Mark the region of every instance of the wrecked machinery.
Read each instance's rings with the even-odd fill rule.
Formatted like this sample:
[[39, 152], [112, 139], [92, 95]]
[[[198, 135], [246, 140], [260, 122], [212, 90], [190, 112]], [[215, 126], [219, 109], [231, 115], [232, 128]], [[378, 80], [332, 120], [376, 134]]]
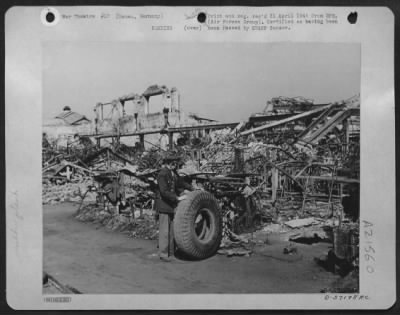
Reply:
[[[257, 214], [257, 207], [256, 200], [253, 196], [255, 190], [250, 188], [247, 178], [242, 174], [238, 176], [215, 176], [209, 173], [199, 173], [183, 176], [183, 180], [194, 184], [198, 189], [192, 192], [187, 193], [187, 198], [178, 205], [175, 216], [174, 225], [175, 238], [178, 248], [191, 259], [202, 259], [213, 255], [218, 249], [223, 235], [230, 232], [239, 233], [254, 227], [255, 218]], [[102, 205], [103, 209], [118, 214], [133, 216], [136, 209], [142, 212], [143, 208], [151, 208], [157, 185], [156, 179], [158, 170], [141, 174], [133, 173], [126, 169], [122, 169], [118, 171], [99, 173], [93, 177], [96, 183], [90, 190], [97, 193], [97, 203]], [[142, 191], [139, 193], [140, 188], [138, 182], [142, 184]], [[136, 190], [131, 190], [133, 185]]]
[[[359, 101], [357, 97], [338, 103], [315, 105], [309, 100], [281, 98], [274, 99], [272, 112], [250, 117], [248, 122], [237, 125], [234, 129], [228, 128], [211, 132], [199, 142], [188, 141], [176, 144], [190, 171], [183, 175], [184, 179], [200, 189], [188, 194], [187, 199], [179, 204], [176, 215], [175, 226], [178, 247], [191, 258], [200, 259], [214, 255], [222, 238], [233, 233], [239, 234], [255, 230], [265, 223], [305, 218], [311, 216], [329, 220], [337, 219], [340, 225], [346, 214], [356, 221], [358, 217], [359, 201], [359, 130], [357, 126], [359, 119]], [[90, 174], [96, 183], [97, 202], [109, 211], [132, 216], [133, 212], [152, 208], [152, 202], [157, 185], [156, 180], [162, 150], [137, 153], [120, 146], [113, 148], [100, 148], [101, 154], [94, 153], [95, 158], [81, 159], [96, 175]]]

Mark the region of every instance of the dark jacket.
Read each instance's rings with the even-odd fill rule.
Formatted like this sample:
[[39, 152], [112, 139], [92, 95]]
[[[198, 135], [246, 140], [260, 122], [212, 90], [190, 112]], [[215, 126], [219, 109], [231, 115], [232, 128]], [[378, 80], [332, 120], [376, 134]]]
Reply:
[[185, 189], [189, 190], [193, 190], [192, 186], [184, 182], [177, 174], [173, 175], [173, 171], [166, 168], [162, 168], [159, 173], [157, 180], [158, 184], [158, 189], [155, 202], [155, 209], [160, 213], [168, 213], [173, 214], [176, 207], [178, 203], [178, 195]]

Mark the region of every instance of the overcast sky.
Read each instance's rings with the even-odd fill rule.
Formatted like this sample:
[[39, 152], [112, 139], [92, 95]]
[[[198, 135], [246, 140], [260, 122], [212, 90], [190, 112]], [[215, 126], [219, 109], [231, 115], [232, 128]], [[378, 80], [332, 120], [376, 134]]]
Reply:
[[[77, 42], [50, 42], [45, 44], [44, 54], [43, 91], [43, 119], [51, 118], [58, 114], [66, 104], [75, 111], [85, 115], [90, 119], [94, 118], [93, 108], [97, 102], [106, 102], [130, 93], [142, 93], [149, 85], [156, 84], [177, 87], [181, 96], [181, 105], [183, 110], [225, 122], [243, 120], [252, 114], [263, 110], [267, 100], [279, 96], [302, 96], [313, 99], [316, 104], [343, 100], [360, 92], [360, 46], [356, 44], [299, 44], [287, 43], [265, 44], [256, 43], [236, 44], [202, 43], [181, 43], [155, 44], [108, 42], [97, 43]], [[159, 100], [155, 99], [154, 110]], [[129, 102], [126, 107], [129, 113]]]

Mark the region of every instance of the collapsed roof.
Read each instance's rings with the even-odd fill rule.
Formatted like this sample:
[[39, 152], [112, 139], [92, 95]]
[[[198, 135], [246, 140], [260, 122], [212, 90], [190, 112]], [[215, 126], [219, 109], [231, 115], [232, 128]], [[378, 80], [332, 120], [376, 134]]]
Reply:
[[56, 116], [55, 118], [60, 119], [62, 119], [66, 124], [71, 125], [76, 125], [83, 122], [89, 122], [90, 120], [85, 116], [75, 112], [68, 110], [66, 110]]

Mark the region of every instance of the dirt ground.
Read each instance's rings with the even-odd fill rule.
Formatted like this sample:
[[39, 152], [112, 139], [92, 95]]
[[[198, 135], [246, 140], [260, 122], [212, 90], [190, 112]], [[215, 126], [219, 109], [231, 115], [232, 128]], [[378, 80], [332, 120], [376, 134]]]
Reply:
[[[69, 203], [54, 205], [47, 205], [43, 207], [44, 229], [43, 267], [45, 272], [61, 283], [83, 293], [93, 294], [172, 293], [318, 293], [332, 284], [339, 277], [324, 270], [314, 262], [314, 257], [324, 256], [332, 245], [327, 243], [318, 243], [313, 245], [297, 244], [297, 255], [283, 255], [283, 248], [288, 244], [278, 237], [270, 236], [268, 244], [262, 244], [254, 249], [254, 253], [249, 257], [229, 257], [218, 255], [203, 261], [178, 261], [170, 263], [161, 262], [157, 255], [156, 241], [132, 239], [122, 233], [109, 231], [102, 226], [78, 221], [73, 217], [78, 205]], [[58, 292], [46, 286], [43, 292], [49, 294]]]

